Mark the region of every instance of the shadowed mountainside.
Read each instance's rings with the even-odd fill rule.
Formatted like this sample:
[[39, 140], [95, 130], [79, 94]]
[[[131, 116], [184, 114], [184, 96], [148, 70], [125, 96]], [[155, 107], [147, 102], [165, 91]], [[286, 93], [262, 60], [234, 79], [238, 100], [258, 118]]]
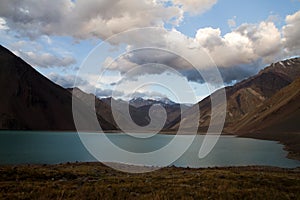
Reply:
[[[43, 76], [20, 58], [16, 56], [4, 47], [0, 46], [0, 86], [1, 90], [0, 103], [0, 129], [19, 130], [19, 129], [28, 130], [75, 130], [72, 111], [72, 95], [65, 89], [55, 84]], [[95, 130], [96, 123], [93, 119], [92, 110], [88, 108], [85, 104], [78, 99], [75, 99], [76, 105], [75, 110], [82, 123], [82, 127], [87, 130]], [[103, 120], [101, 116], [97, 116], [104, 129], [114, 129], [115, 127]]]

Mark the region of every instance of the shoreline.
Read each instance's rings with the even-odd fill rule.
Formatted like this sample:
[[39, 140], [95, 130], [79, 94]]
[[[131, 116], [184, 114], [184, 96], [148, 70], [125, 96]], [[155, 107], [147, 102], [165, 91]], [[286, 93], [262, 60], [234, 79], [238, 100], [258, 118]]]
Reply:
[[[0, 169], [4, 167], [4, 168], [9, 167], [44, 167], [67, 166], [94, 165], [98, 165], [103, 167], [110, 168], [114, 170], [119, 171], [118, 169], [135, 168], [138, 169], [140, 168], [145, 169], [150, 169], [154, 171], [165, 169], [169, 169], [194, 170], [220, 169], [244, 169], [242, 168], [249, 169], [269, 169], [286, 170], [290, 171], [297, 170], [300, 172], [300, 166], [294, 167], [283, 167], [267, 165], [237, 165], [219, 166], [197, 167], [183, 167], [172, 165], [163, 167], [159, 166], [136, 165], [123, 163], [113, 162], [90, 161], [75, 161], [73, 162], [49, 163], [32, 163], [10, 164], [0, 164]], [[151, 171], [147, 172], [141, 172], [144, 173], [151, 173]], [[117, 169], [116, 169], [110, 166], [113, 166], [117, 168]], [[124, 172], [120, 171], [123, 173], [130, 173], [128, 172]], [[135, 174], [140, 174], [138, 173], [132, 173]]]
[[300, 161], [300, 133], [296, 132], [288, 133], [271, 133], [265, 132], [263, 133], [250, 133], [239, 135], [236, 136], [238, 137], [247, 138], [251, 138], [255, 139], [271, 141], [275, 141], [283, 145], [284, 147], [283, 149], [288, 152], [287, 158], [296, 160]]
[[[145, 174], [150, 173], [161, 170], [170, 170], [168, 169], [183, 170], [198, 171], [205, 170], [227, 170], [232, 169], [245, 170], [258, 171], [262, 170], [273, 171], [292, 171], [299, 172], [300, 174], [300, 166], [291, 168], [287, 167], [282, 167], [262, 165], [255, 165], [233, 166], [220, 166], [202, 167], [198, 168], [188, 167], [180, 167], [173, 165], [162, 167], [136, 165], [120, 163], [111, 162], [107, 162], [108, 165], [105, 164], [105, 162], [98, 162], [94, 161], [88, 162], [81, 162], [77, 161], [75, 162], [67, 162], [52, 164], [31, 164], [27, 163], [23, 164], [0, 164], [0, 169], [5, 168], [10, 168], [10, 167], [14, 168], [18, 167], [25, 168], [40, 168], [38, 167], [45, 168], [53, 168], [67, 166], [71, 166], [71, 168], [77, 166], [94, 166], [98, 167], [105, 168], [115, 171], [119, 171], [120, 173], [129, 174]], [[114, 164], [115, 166], [124, 167], [124, 168], [129, 167], [139, 168], [139, 167], [152, 169], [156, 169], [156, 170], [148, 172], [137, 173], [133, 173], [123, 172], [110, 167], [111, 164]]]

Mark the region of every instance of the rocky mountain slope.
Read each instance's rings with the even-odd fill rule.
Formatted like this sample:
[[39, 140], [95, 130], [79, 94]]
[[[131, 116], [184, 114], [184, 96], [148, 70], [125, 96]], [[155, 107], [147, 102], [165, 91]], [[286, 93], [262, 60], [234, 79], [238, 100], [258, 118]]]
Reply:
[[300, 77], [294, 81], [294, 82], [282, 89], [270, 98], [265, 101], [256, 109], [250, 112], [242, 118], [232, 127], [232, 131], [240, 134], [244, 133], [261, 132], [273, 132], [271, 133], [280, 132], [296, 132], [300, 130]]
[[[1, 90], [0, 101], [0, 129], [19, 130], [19, 129], [30, 130], [75, 130], [72, 111], [72, 94], [65, 89], [55, 84], [43, 76], [20, 58], [16, 56], [4, 47], [0, 46], [0, 86]], [[96, 120], [93, 120], [93, 115], [92, 110], [87, 107], [81, 100], [75, 98], [76, 106], [74, 109], [82, 123], [82, 128], [86, 130], [96, 130]], [[114, 129], [114, 126], [104, 121], [100, 115], [98, 118], [105, 130], [106, 129]]]
[[300, 77], [294, 81], [294, 82], [282, 89], [266, 101], [256, 109], [252, 111], [239, 120], [230, 130], [232, 133], [237, 134], [243, 137], [248, 137], [260, 139], [275, 140], [280, 142], [286, 145], [286, 149], [290, 151], [289, 156], [293, 158], [300, 158], [300, 89]]
[[[292, 83], [297, 77], [300, 77], [300, 58], [292, 58], [294, 59], [287, 60], [273, 64], [261, 71], [256, 75], [245, 80], [233, 86], [225, 88], [227, 97], [227, 109], [225, 125], [224, 130], [226, 132], [231, 132], [231, 130], [237, 121], [246, 115], [250, 112], [256, 109], [267, 99], [271, 97], [280, 90], [285, 87]], [[201, 113], [199, 121], [199, 132], [206, 132], [207, 128], [210, 123], [211, 113], [211, 106], [210, 97], [208, 97], [203, 100], [194, 106], [199, 106], [200, 111]], [[195, 116], [191, 108], [183, 114], [183, 120], [189, 121], [189, 118], [193, 118]], [[181, 120], [178, 118], [172, 122], [168, 128], [172, 130], [176, 130], [179, 126]], [[218, 91], [217, 91], [212, 95], [218, 95]]]

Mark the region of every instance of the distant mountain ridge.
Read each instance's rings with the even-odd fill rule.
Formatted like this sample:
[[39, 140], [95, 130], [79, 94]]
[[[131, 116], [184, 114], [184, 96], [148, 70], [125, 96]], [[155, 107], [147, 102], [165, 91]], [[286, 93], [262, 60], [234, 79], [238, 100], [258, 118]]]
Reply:
[[159, 104], [164, 106], [165, 105], [173, 105], [178, 104], [174, 102], [167, 98], [153, 99], [145, 99], [141, 97], [136, 97], [138, 98], [134, 98], [130, 100], [129, 99], [129, 104], [137, 108], [144, 106], [154, 105], [155, 104]]
[[121, 121], [125, 122], [132, 119], [127, 119], [121, 112], [117, 112], [117, 115], [115, 116], [113, 115], [111, 106], [112, 102], [116, 105], [116, 110], [118, 111], [119, 106], [120, 107], [129, 106], [130, 114], [133, 119], [138, 125], [143, 126], [148, 125], [149, 121], [148, 113], [143, 113], [133, 106], [129, 105], [129, 103], [122, 100], [116, 100], [110, 97], [111, 98], [106, 98], [100, 99], [94, 95], [92, 94], [88, 94], [78, 88], [69, 88], [68, 90], [74, 94], [72, 95], [74, 95], [83, 101], [92, 108], [93, 104], [95, 105], [95, 109], [96, 113], [104, 118], [104, 120], [115, 126], [115, 130], [120, 130], [116, 121]]
[[[83, 101], [90, 106], [95, 103], [95, 109], [96, 113], [103, 117], [106, 121], [115, 126], [117, 130], [120, 130], [116, 121], [121, 121], [125, 122], [132, 121], [140, 126], [145, 126], [149, 124], [151, 120], [149, 116], [149, 111], [152, 106], [158, 104], [164, 107], [166, 111], [167, 115], [166, 124], [165, 122], [165, 127], [176, 118], [181, 115], [181, 109], [186, 110], [190, 107], [178, 104], [168, 99], [157, 100], [151, 99], [135, 98], [127, 102], [123, 100], [119, 99], [117, 100], [111, 97], [107, 98], [99, 98], [92, 94], [88, 94], [84, 92], [78, 88], [69, 88], [68, 90], [72, 92], [75, 96], [79, 98]], [[125, 118], [126, 114], [122, 113], [120, 108], [124, 108], [125, 107], [129, 107], [130, 118]], [[117, 115], [114, 117], [111, 109], [112, 103], [116, 106], [115, 109], [117, 111]], [[131, 127], [127, 127], [127, 129], [131, 129]], [[155, 106], [154, 111], [155, 113]]]

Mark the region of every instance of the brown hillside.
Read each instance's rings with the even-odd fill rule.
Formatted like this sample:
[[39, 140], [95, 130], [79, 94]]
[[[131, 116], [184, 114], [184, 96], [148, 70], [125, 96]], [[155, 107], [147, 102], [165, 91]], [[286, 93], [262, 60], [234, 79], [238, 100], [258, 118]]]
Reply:
[[[72, 111], [72, 94], [65, 89], [55, 84], [43, 76], [20, 58], [16, 56], [4, 47], [0, 46], [0, 86], [1, 90], [0, 103], [0, 129], [5, 129], [16, 130], [20, 129], [31, 130], [75, 130]], [[76, 105], [76, 113], [80, 113], [79, 116], [85, 129], [94, 130], [96, 122], [92, 120], [92, 111], [82, 102], [78, 99], [75, 99]], [[115, 128], [108, 123], [102, 121], [100, 115], [99, 119], [105, 129]]]

